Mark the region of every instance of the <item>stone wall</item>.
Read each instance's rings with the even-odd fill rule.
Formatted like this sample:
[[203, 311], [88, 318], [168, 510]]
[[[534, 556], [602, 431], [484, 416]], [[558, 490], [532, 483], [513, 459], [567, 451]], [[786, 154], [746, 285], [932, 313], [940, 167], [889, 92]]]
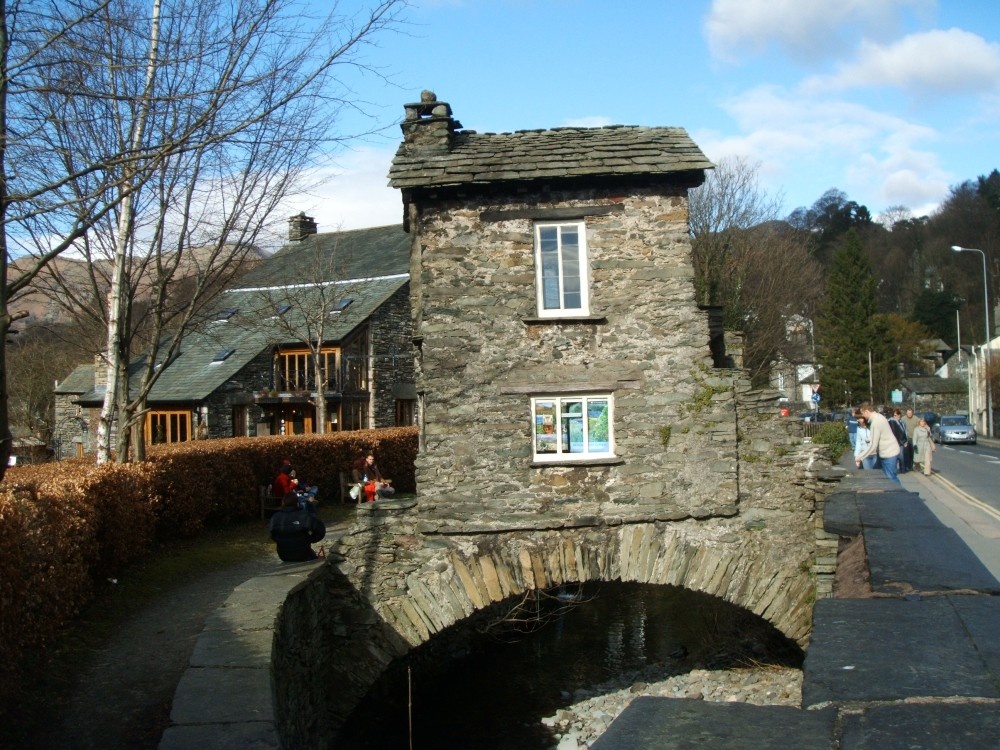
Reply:
[[92, 448], [90, 444], [91, 433], [88, 428], [90, 415], [90, 410], [82, 409], [72, 402], [81, 394], [64, 394], [56, 393], [54, 397], [54, 417], [53, 440], [56, 459], [74, 458], [77, 454], [77, 445], [82, 444], [84, 453], [91, 452]]
[[253, 402], [253, 395], [272, 382], [273, 353], [269, 347], [260, 353], [229, 380], [230, 387], [216, 390], [204, 402], [208, 409], [208, 438], [224, 438], [233, 436], [233, 407], [237, 404], [247, 404], [250, 424], [255, 424], [263, 410]]
[[[428, 525], [440, 530], [533, 525], [536, 514], [560, 509], [572, 518], [595, 514], [631, 520], [667, 520], [735, 514], [737, 502], [737, 456], [733, 374], [712, 368], [707, 315], [694, 302], [685, 187], [652, 188], [530, 193], [513, 198], [493, 197], [485, 220], [481, 198], [442, 200], [412, 212], [410, 225], [417, 244], [411, 271], [416, 334], [422, 346], [418, 361], [418, 389], [424, 393], [423, 448], [417, 463], [418, 490]], [[595, 206], [614, 208], [612, 212], [586, 217], [592, 312], [598, 319], [581, 322], [537, 321], [536, 314], [532, 218], [515, 218], [539, 204], [586, 214]], [[615, 436], [619, 463], [599, 466], [533, 464], [529, 394], [562, 387], [567, 383], [613, 391]]]
[[370, 331], [373, 355], [372, 402], [373, 427], [395, 427], [395, 397], [393, 387], [397, 384], [414, 384], [413, 341], [409, 293], [409, 285], [405, 285], [375, 312], [370, 320]]

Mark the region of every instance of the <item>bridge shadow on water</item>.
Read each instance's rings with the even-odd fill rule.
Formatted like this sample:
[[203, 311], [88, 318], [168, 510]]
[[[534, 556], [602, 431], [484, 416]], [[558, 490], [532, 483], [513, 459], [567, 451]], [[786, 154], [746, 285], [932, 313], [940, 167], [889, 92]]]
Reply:
[[450, 628], [390, 666], [347, 721], [337, 739], [337, 748], [409, 748], [411, 729], [414, 750], [544, 749], [554, 746], [555, 738], [540, 720], [581, 699], [578, 689], [601, 694], [641, 681], [653, 682], [698, 668], [727, 669], [768, 664], [801, 667], [803, 651], [763, 619], [714, 597], [676, 587], [629, 583], [590, 583], [563, 587], [499, 603]]

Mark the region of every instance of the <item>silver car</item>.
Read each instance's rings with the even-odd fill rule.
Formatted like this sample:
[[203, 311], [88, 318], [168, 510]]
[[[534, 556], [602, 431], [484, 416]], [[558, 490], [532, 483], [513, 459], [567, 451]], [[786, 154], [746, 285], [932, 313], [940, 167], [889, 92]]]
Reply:
[[976, 444], [977, 440], [976, 428], [970, 423], [968, 417], [961, 415], [946, 415], [940, 417], [939, 421], [932, 427], [932, 439], [937, 443], [945, 444], [950, 443], [965, 443]]

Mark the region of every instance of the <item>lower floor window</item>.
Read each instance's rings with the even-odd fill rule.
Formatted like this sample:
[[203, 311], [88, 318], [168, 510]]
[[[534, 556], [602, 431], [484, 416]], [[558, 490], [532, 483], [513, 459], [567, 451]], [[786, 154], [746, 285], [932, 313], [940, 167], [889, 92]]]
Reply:
[[185, 442], [191, 439], [191, 410], [179, 410], [177, 411], [149, 411], [146, 422], [146, 444], [155, 444]]
[[536, 397], [532, 399], [532, 414], [534, 457], [536, 461], [559, 461], [614, 457], [613, 430], [613, 401], [611, 395], [565, 396], [563, 397]]

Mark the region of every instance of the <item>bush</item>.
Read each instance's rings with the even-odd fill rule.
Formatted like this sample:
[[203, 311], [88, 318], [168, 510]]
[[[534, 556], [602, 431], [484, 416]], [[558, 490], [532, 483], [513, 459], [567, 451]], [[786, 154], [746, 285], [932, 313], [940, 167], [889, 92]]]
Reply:
[[843, 453], [851, 448], [850, 441], [847, 431], [843, 423], [839, 422], [827, 422], [821, 426], [812, 438], [813, 442], [826, 445], [830, 448], [834, 461], [839, 460]]
[[146, 462], [102, 465], [79, 459], [41, 465], [9, 468], [0, 487], [0, 624], [0, 701], [7, 701], [31, 655], [40, 651], [59, 634], [94, 595], [96, 583], [117, 574], [127, 565], [147, 555], [157, 541], [199, 534], [209, 525], [257, 517], [260, 512], [258, 486], [272, 481], [283, 459], [290, 459], [300, 478], [319, 487], [321, 502], [340, 502], [340, 476], [361, 453], [375, 452], [381, 468], [401, 492], [415, 492], [416, 427], [312, 435], [206, 440], [151, 448]]

